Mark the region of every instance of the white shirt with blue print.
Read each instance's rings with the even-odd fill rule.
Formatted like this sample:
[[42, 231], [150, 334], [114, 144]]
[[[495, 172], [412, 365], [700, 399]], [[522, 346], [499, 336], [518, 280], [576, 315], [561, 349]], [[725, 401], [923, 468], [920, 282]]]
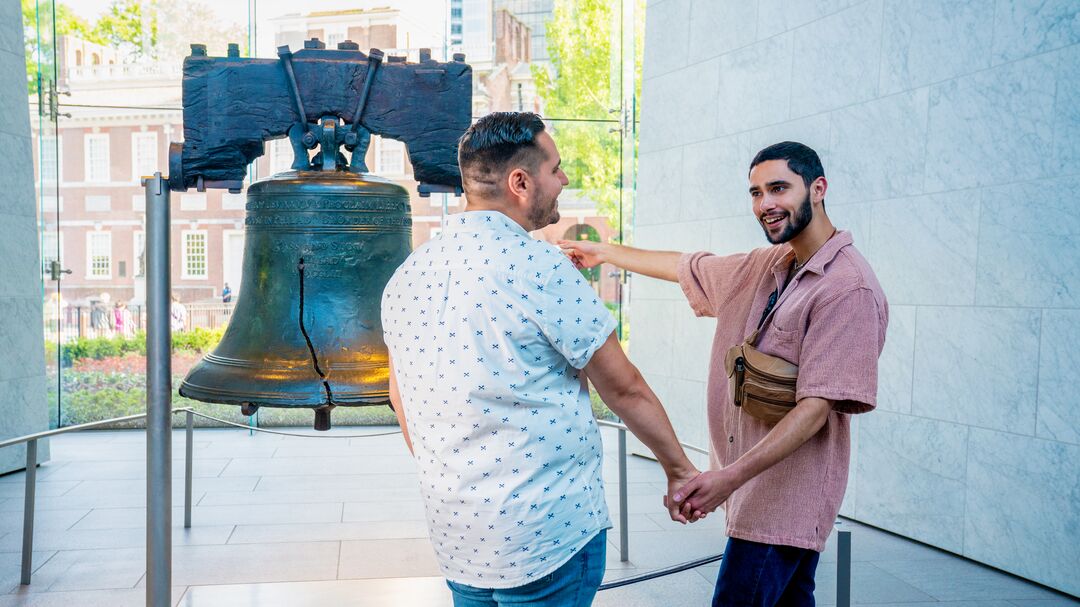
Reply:
[[485, 589], [521, 586], [555, 571], [600, 531], [611, 526], [604, 497], [601, 440], [579, 372], [615, 329], [614, 319], [577, 269], [553, 246], [531, 238], [523, 228], [499, 212], [477, 211], [450, 216], [444, 232], [412, 253], [386, 286], [382, 306], [384, 337], [391, 354], [419, 472], [431, 540], [444, 576], [451, 581]]

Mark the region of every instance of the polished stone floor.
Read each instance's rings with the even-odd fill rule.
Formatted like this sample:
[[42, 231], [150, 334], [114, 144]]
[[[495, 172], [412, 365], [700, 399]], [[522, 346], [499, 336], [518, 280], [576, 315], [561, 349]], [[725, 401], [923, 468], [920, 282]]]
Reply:
[[[383, 430], [345, 428], [312, 439], [250, 433], [237, 429], [196, 429], [193, 527], [185, 531], [181, 507], [174, 510], [173, 593], [175, 604], [188, 607], [449, 606], [451, 602], [427, 541], [413, 464], [399, 436], [327, 438]], [[115, 607], [144, 605], [145, 441], [142, 431], [85, 432], [63, 435], [52, 440], [52, 461], [39, 468], [33, 582], [27, 588], [19, 585], [23, 473], [0, 476], [0, 607]], [[957, 557], [851, 521], [837, 523], [853, 533], [852, 599], [855, 605], [922, 607], [1054, 607], [1080, 604], [1050, 590]], [[660, 501], [664, 484], [658, 464], [635, 456], [629, 462], [630, 562], [619, 562], [617, 528], [609, 534], [607, 581], [720, 552], [725, 540], [720, 515], [686, 528], [668, 520]], [[624, 607], [708, 605], [717, 565], [599, 593], [595, 605]], [[832, 541], [818, 570], [818, 605], [835, 604], [836, 557]], [[605, 428], [608, 501], [616, 522], [618, 505], [614, 431]], [[183, 432], [174, 433], [174, 505], [183, 506]]]

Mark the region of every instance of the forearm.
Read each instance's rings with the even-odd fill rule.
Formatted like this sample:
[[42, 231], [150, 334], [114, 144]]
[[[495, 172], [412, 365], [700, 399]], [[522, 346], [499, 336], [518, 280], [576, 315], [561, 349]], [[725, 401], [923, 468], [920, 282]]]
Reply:
[[652, 451], [669, 477], [681, 474], [693, 468], [680, 444], [668, 417], [657, 397], [639, 375], [628, 389], [607, 394], [598, 388], [601, 397], [613, 412], [617, 414], [634, 435]]
[[674, 282], [678, 282], [677, 269], [678, 263], [683, 253], [671, 251], [655, 251], [611, 244], [605, 247], [602, 254], [603, 261], [631, 272]]
[[782, 419], [765, 437], [733, 463], [729, 468], [739, 486], [776, 464], [791, 454], [817, 433], [825, 425], [833, 404], [828, 400], [817, 398], [807, 398], [800, 401], [795, 408]]

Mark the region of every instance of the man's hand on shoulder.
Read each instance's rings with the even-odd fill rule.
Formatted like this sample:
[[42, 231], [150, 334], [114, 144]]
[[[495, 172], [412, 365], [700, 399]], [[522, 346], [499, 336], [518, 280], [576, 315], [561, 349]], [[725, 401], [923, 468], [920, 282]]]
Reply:
[[614, 246], [605, 243], [586, 241], [575, 241], [561, 240], [556, 243], [578, 269], [585, 269], [594, 267], [606, 261], [605, 254], [608, 248]]

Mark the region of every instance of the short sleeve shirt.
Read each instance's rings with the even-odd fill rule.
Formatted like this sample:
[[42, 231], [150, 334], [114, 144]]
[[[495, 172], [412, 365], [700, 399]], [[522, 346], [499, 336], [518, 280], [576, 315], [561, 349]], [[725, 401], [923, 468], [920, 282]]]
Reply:
[[799, 365], [796, 399], [819, 397], [835, 403], [824, 427], [792, 454], [745, 484], [725, 502], [727, 535], [745, 540], [823, 550], [846, 489], [849, 458], [849, 415], [871, 411], [876, 404], [878, 358], [883, 347], [888, 320], [888, 303], [871, 268], [854, 246], [850, 233], [838, 231], [789, 281], [794, 255], [788, 245], [766, 247], [743, 254], [720, 256], [703, 253], [683, 255], [678, 267], [679, 282], [697, 315], [717, 317], [708, 382], [707, 404], [713, 468], [730, 465], [768, 434], [772, 427], [745, 414], [733, 404], [724, 362], [727, 350], [755, 332], [772, 293], [779, 292], [775, 307], [763, 326], [756, 347], [763, 352]]
[[554, 571], [610, 523], [603, 490], [601, 440], [579, 372], [614, 331], [615, 320], [578, 270], [553, 246], [530, 237], [526, 231], [500, 212], [474, 211], [450, 216], [442, 233], [413, 252], [388, 283], [383, 296], [382, 319], [418, 467], [430, 536], [443, 574], [452, 581], [486, 589], [522, 586]]

